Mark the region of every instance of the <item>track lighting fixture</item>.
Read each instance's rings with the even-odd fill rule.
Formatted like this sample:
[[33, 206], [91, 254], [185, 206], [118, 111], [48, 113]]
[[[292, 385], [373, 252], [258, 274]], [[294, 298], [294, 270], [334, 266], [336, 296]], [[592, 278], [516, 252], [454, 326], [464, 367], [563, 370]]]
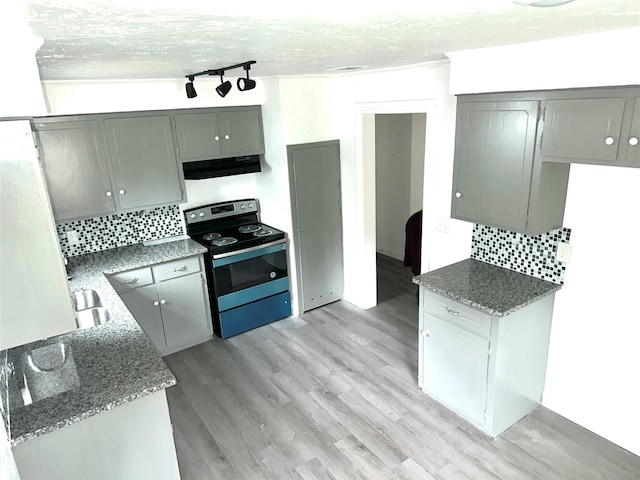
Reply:
[[193, 83], [196, 76], [200, 76], [204, 75], [213, 76], [215, 75], [220, 76], [221, 84], [216, 88], [216, 92], [222, 97], [225, 97], [229, 92], [232, 86], [230, 81], [224, 81], [224, 73], [228, 70], [242, 67], [246, 72], [246, 78], [239, 78], [237, 82], [237, 86], [240, 91], [244, 91], [254, 89], [256, 85], [255, 81], [250, 79], [249, 76], [250, 65], [257, 63], [256, 61], [248, 61], [242, 63], [214, 70], [208, 70], [192, 74], [186, 75], [186, 77], [189, 81], [185, 84], [186, 93], [188, 98], [193, 98], [197, 96], [197, 94]]
[[198, 95], [193, 84], [194, 77], [192, 76], [188, 76], [189, 82], [187, 82], [185, 86], [186, 88], [186, 92], [187, 98], [194, 98]]
[[232, 86], [230, 81], [224, 81], [223, 78], [223, 72], [220, 72], [220, 77], [221, 83], [217, 88], [216, 86], [216, 91], [221, 97], [225, 97], [228, 93], [230, 91], [231, 87]]
[[238, 90], [243, 91], [254, 89], [256, 85], [255, 81], [250, 79], [249, 76], [250, 64], [243, 65], [243, 67], [246, 72], [246, 78], [238, 78], [237, 82], [237, 86]]

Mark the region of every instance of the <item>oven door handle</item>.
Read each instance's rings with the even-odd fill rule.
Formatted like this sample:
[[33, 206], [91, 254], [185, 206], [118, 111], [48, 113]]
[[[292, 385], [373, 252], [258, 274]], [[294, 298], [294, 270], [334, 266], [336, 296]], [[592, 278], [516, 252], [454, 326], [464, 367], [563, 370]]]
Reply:
[[213, 266], [216, 267], [230, 264], [267, 254], [283, 250], [286, 248], [286, 239], [282, 239], [269, 243], [234, 251], [216, 255], [213, 255]]

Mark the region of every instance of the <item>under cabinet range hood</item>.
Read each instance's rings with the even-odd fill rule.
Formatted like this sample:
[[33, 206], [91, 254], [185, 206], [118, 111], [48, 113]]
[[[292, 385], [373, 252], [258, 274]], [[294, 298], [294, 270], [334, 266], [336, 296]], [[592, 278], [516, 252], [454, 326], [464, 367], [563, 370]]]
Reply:
[[195, 180], [235, 175], [259, 172], [261, 171], [260, 160], [259, 155], [252, 155], [248, 156], [242, 156], [210, 160], [192, 161], [182, 163], [185, 180]]

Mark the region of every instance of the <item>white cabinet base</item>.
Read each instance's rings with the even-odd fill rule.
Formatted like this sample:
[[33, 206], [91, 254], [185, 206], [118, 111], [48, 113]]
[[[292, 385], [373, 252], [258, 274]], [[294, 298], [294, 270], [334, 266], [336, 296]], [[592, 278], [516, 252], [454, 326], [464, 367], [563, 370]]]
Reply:
[[94, 479], [179, 479], [180, 477], [165, 389], [119, 406], [60, 429], [20, 444], [12, 448], [21, 480], [59, 478], [84, 480], [89, 478]]
[[[553, 293], [505, 317], [493, 317], [477, 311], [475, 316], [471, 316], [471, 309], [456, 302], [428, 291], [423, 287], [420, 294], [419, 386], [426, 393], [491, 437], [495, 437], [539, 406], [544, 388], [549, 340], [554, 299]], [[459, 314], [451, 316], [443, 314], [442, 304]]]

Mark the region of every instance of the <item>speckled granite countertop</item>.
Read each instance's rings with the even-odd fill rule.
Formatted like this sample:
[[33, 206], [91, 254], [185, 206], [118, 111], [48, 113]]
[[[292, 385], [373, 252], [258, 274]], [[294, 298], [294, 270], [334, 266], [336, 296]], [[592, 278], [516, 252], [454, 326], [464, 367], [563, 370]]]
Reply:
[[560, 289], [560, 285], [539, 279], [473, 259], [467, 259], [439, 269], [414, 277], [413, 282], [439, 294], [476, 309], [495, 316], [505, 316], [534, 302], [539, 299]]
[[32, 376], [50, 377], [47, 387], [37, 388], [35, 393], [43, 397], [26, 406], [22, 405], [20, 390], [20, 375], [14, 375], [14, 404], [10, 406], [10, 439], [13, 446], [136, 399], [176, 384], [176, 380], [104, 275], [200, 254], [207, 250], [192, 240], [181, 240], [173, 242], [150, 246], [134, 245], [71, 258], [68, 271], [73, 277], [70, 283], [71, 291], [94, 288], [99, 294], [103, 304], [109, 311], [111, 320], [100, 326], [72, 332], [8, 350], [9, 361], [18, 369], [25, 365], [28, 353], [59, 351], [61, 341], [67, 350], [67, 360], [57, 380], [51, 373], [31, 373]]

